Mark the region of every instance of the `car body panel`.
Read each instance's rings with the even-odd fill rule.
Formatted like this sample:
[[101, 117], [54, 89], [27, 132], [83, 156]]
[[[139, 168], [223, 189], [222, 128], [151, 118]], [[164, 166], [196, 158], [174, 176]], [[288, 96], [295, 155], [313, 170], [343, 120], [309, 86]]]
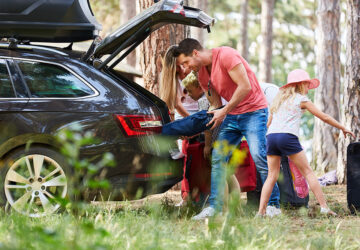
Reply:
[[[99, 161], [104, 153], [111, 152], [115, 157], [115, 161], [119, 164], [114, 168], [106, 169], [106, 176], [113, 186], [113, 199], [128, 197], [136, 194], [138, 188], [143, 188], [143, 195], [150, 193], [154, 190], [147, 185], [155, 185], [163, 191], [180, 180], [182, 175], [182, 163], [171, 160], [169, 152], [165, 152], [160, 149], [159, 141], [152, 134], [145, 137], [126, 138], [113, 115], [118, 114], [136, 114], [160, 116], [164, 124], [169, 121], [166, 105], [158, 98], [138, 85], [119, 75], [102, 72], [70, 55], [65, 57], [61, 54], [43, 53], [39, 55], [37, 50], [17, 50], [9, 51], [5, 49], [0, 49], [0, 57], [12, 65], [11, 75], [15, 75], [14, 85], [25, 85], [16, 66], [18, 61], [31, 61], [60, 65], [69, 70], [96, 89], [97, 94], [91, 97], [79, 98], [32, 98], [28, 96], [24, 98], [0, 98], [0, 124], [4, 132], [0, 138], [0, 157], [4, 157], [11, 152], [19, 147], [24, 147], [29, 143], [56, 148], [61, 147], [56, 139], [56, 135], [61, 129], [70, 128], [74, 123], [84, 131], [92, 132], [96, 138], [100, 138], [101, 142], [81, 148], [80, 153], [81, 157], [89, 159], [94, 162]], [[168, 166], [163, 174], [163, 181], [153, 182], [149, 181], [153, 166], [164, 164]]]

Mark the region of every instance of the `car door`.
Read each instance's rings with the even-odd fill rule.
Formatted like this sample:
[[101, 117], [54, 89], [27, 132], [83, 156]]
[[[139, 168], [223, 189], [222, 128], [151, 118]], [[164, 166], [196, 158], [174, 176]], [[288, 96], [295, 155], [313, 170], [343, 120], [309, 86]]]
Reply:
[[7, 58], [0, 58], [0, 112], [4, 113], [9, 112], [13, 112], [17, 111], [22, 110], [29, 100], [28, 94], [26, 89], [24, 85], [23, 86], [18, 73], [13, 64], [11, 59]]
[[16, 136], [19, 132], [21, 130], [18, 125], [15, 121], [18, 114], [26, 105], [29, 100], [28, 94], [27, 93], [19, 78], [19, 75], [12, 63], [11, 59], [7, 58], [0, 58], [0, 126], [1, 130], [0, 139], [0, 155], [3, 150], [7, 150], [3, 147], [3, 143]]
[[[16, 97], [14, 86], [12, 79], [10, 76], [9, 70], [9, 66], [6, 60], [2, 59], [0, 59], [0, 112], [2, 113], [8, 111], [9, 111], [11, 99], [15, 99]], [[1, 116], [0, 114], [0, 118], [1, 120]]]
[[21, 113], [21, 120], [30, 122], [24, 125], [29, 132], [36, 133], [46, 133], [50, 134], [58, 128], [63, 126], [76, 120], [80, 122], [82, 119], [82, 115], [86, 116], [88, 104], [86, 99], [98, 95], [99, 92], [68, 68], [58, 63], [40, 60], [24, 58], [14, 58], [13, 62], [20, 72], [21, 78], [29, 93], [29, 101]]

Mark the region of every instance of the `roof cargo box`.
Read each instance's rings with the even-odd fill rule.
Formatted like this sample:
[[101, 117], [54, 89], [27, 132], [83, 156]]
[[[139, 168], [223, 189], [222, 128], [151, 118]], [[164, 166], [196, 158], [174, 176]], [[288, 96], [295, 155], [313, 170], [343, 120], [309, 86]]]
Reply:
[[74, 42], [92, 39], [97, 35], [101, 29], [101, 25], [96, 20], [90, 8], [88, 0], [0, 0], [0, 38], [8, 38], [12, 37], [21, 40], [28, 40], [32, 42]]

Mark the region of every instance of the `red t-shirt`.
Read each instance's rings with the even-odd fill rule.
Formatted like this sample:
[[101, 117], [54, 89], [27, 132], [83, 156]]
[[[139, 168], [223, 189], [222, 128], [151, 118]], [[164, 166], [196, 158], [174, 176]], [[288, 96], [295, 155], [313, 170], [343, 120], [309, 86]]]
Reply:
[[[212, 59], [211, 80], [211, 84], [210, 88], [214, 88], [219, 95], [229, 102], [233, 94], [237, 87], [237, 85], [231, 78], [228, 72], [234, 68], [237, 65], [242, 63], [245, 68], [251, 87], [249, 94], [228, 114], [240, 114], [262, 109], [267, 107], [267, 102], [264, 94], [262, 91], [255, 75], [246, 61], [242, 58], [237, 50], [229, 47], [220, 47], [212, 49]], [[205, 66], [199, 70], [198, 75], [200, 85], [204, 91], [208, 90], [209, 75]]]

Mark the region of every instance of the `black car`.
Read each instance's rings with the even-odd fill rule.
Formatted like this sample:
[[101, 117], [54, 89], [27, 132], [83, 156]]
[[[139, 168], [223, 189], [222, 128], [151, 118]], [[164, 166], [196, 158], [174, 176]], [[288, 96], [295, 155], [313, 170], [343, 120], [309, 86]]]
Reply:
[[[114, 70], [115, 66], [153, 31], [168, 23], [176, 23], [206, 28], [213, 24], [213, 19], [200, 10], [184, 6], [176, 1], [165, 0], [157, 3], [132, 19], [102, 41], [96, 36], [100, 27], [92, 15], [87, 0], [29, 1], [15, 1], [7, 0], [0, 5], [0, 38], [7, 38], [0, 45], [0, 164], [2, 204], [8, 203], [14, 210], [33, 217], [37, 217], [56, 211], [60, 205], [49, 201], [56, 195], [64, 197], [68, 194], [68, 179], [73, 170], [66, 162], [60, 151], [60, 147], [55, 134], [78, 123], [83, 133], [90, 132], [100, 141], [80, 148], [80, 156], [94, 162], [99, 161], [105, 152], [109, 152], [114, 155], [116, 166], [106, 170], [106, 179], [110, 181], [114, 200], [126, 197], [132, 197], [141, 187], [143, 196], [151, 193], [166, 191], [182, 178], [182, 162], [172, 160], [169, 153], [170, 146], [164, 150], [159, 133], [162, 125], [170, 121], [166, 105], [159, 98]], [[93, 38], [93, 42], [87, 52], [72, 51], [71, 46], [64, 49], [53, 47], [33, 45], [33, 42], [72, 42]], [[158, 165], [166, 166], [153, 173], [153, 168]], [[103, 60], [104, 55], [110, 55]], [[64, 18], [59, 17], [61, 12]]]

